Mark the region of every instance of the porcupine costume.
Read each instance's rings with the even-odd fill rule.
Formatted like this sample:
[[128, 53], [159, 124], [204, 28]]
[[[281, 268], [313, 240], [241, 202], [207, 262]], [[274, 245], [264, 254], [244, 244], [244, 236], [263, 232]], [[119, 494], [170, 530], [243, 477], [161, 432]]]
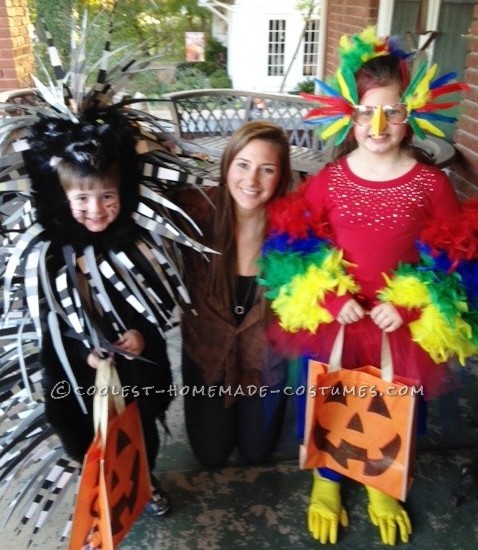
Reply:
[[[96, 85], [89, 91], [84, 88], [85, 73], [84, 43], [80, 43], [72, 55], [72, 66], [68, 76], [55, 61], [58, 57], [50, 39], [49, 47], [57, 81], [46, 87], [36, 79], [37, 95], [36, 105], [1, 104], [0, 137], [1, 149], [0, 198], [3, 244], [0, 266], [3, 278], [3, 322], [0, 334], [1, 355], [0, 378], [2, 429], [0, 436], [0, 499], [9, 502], [8, 493], [19, 474], [31, 468], [34, 474], [25, 481], [0, 521], [3, 526], [20, 514], [20, 522], [33, 524], [36, 533], [65, 493], [64, 488], [77, 477], [80, 461], [93, 437], [92, 420], [84, 414], [91, 411], [91, 397], [81, 395], [94, 384], [95, 371], [86, 365], [87, 354], [99, 348], [115, 354], [115, 363], [123, 385], [167, 390], [138, 398], [151, 470], [159, 447], [156, 420], [164, 415], [170, 400], [171, 373], [163, 333], [171, 325], [175, 306], [191, 307], [179, 271], [181, 245], [195, 248], [200, 254], [209, 251], [188, 235], [196, 233], [195, 224], [167, 196], [183, 186], [209, 184], [205, 172], [172, 152], [171, 143], [178, 145], [185, 157], [192, 149], [172, 135], [158, 118], [132, 108], [132, 101], [114, 103], [113, 98], [134, 74], [148, 64], [127, 56], [108, 72], [105, 67], [110, 54], [108, 40]], [[119, 191], [121, 208], [118, 218], [102, 233], [91, 233], [74, 219], [57, 174], [58, 163], [69, 163], [80, 176], [103, 177], [111, 166], [119, 167], [120, 179]], [[125, 359], [112, 344], [128, 327], [140, 330], [146, 343], [141, 358]], [[57, 398], [56, 390], [67, 384], [69, 396]], [[87, 22], [84, 18], [80, 36], [86, 37]]]

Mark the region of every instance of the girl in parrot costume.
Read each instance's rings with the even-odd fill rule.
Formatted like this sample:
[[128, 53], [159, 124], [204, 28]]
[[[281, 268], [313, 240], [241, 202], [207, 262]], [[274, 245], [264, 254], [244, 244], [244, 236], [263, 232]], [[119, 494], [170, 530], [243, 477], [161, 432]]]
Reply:
[[[271, 341], [283, 353], [293, 357], [304, 355], [327, 363], [340, 326], [345, 326], [342, 368], [352, 369], [368, 365], [380, 366], [382, 332], [388, 336], [395, 374], [412, 380], [428, 400], [453, 387], [453, 379], [446, 362], [456, 356], [461, 363], [478, 351], [477, 283], [478, 203], [460, 204], [446, 173], [414, 156], [411, 141], [413, 134], [423, 139], [426, 133], [444, 136], [437, 123], [455, 121], [452, 116], [438, 112], [455, 106], [457, 102], [444, 97], [467, 88], [452, 73], [436, 78], [437, 66], [422, 66], [411, 79], [408, 70], [408, 56], [393, 39], [379, 39], [371, 27], [356, 35], [342, 38], [339, 45], [340, 65], [331, 82], [316, 81], [321, 95], [302, 94], [316, 104], [306, 118], [318, 127], [321, 139], [334, 139], [338, 156], [291, 195], [272, 204], [269, 210], [269, 234], [262, 251], [260, 281], [264, 285], [275, 317], [268, 330]], [[313, 485], [308, 514], [308, 526], [313, 537], [323, 543], [336, 543], [339, 525], [347, 526], [348, 518], [340, 497], [340, 476], [332, 470], [321, 468], [313, 472]], [[367, 485], [369, 515], [385, 544], [393, 545], [398, 538], [407, 543], [412, 531], [409, 516], [400, 501]]]

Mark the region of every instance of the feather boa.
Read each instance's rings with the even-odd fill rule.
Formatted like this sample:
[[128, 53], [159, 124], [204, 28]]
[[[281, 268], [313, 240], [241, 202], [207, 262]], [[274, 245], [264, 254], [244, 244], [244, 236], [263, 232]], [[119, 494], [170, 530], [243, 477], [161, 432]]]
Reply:
[[[468, 357], [478, 353], [478, 199], [464, 204], [460, 214], [452, 218], [432, 224], [423, 231], [417, 244], [421, 259], [416, 265], [402, 264], [389, 276], [384, 275], [386, 286], [378, 294], [379, 298], [400, 307], [422, 310], [420, 317], [409, 325], [412, 337], [438, 364], [456, 356], [462, 365]], [[259, 284], [264, 286], [276, 319], [273, 325], [273, 340], [282, 347], [288, 346], [294, 355], [309, 347], [320, 326], [335, 320], [325, 306], [325, 294], [334, 293], [340, 296], [347, 293], [354, 294], [360, 290], [358, 284], [347, 271], [350, 264], [344, 260], [342, 251], [332, 245], [331, 235], [326, 223], [312, 219], [306, 205], [301, 188], [289, 196], [273, 202], [268, 211], [268, 232], [259, 262], [260, 269]]]
[[379, 294], [380, 299], [406, 308], [420, 308], [422, 312], [420, 318], [410, 324], [411, 337], [438, 363], [445, 361], [456, 355], [462, 365], [468, 357], [478, 353], [478, 199], [464, 203], [461, 214], [446, 220], [434, 223], [424, 230], [417, 245], [421, 260], [417, 265], [402, 264], [393, 273], [392, 277], [385, 277], [387, 285]]
[[308, 212], [301, 189], [287, 197], [275, 201], [268, 211], [269, 233], [264, 243], [259, 264], [260, 268], [259, 283], [266, 287], [266, 296], [271, 302], [271, 307], [279, 322], [280, 327], [286, 332], [297, 333], [304, 331], [314, 334], [321, 324], [333, 322], [333, 317], [324, 306], [325, 293], [333, 292], [339, 295], [358, 292], [358, 285], [346, 271], [348, 264], [343, 258], [342, 252], [330, 245], [330, 235], [326, 224], [313, 220]]

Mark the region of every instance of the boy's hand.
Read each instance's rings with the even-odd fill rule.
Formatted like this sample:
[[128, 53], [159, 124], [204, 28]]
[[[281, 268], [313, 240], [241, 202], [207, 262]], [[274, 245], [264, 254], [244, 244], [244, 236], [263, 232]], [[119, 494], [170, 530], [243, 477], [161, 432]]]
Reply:
[[98, 354], [97, 354], [93, 352], [91, 353], [89, 353], [87, 359], [87, 364], [91, 367], [96, 369], [98, 366], [98, 364], [101, 359]]
[[392, 332], [398, 329], [403, 324], [403, 320], [396, 308], [390, 303], [385, 302], [379, 304], [372, 309], [370, 313], [372, 320], [379, 328], [385, 332]]
[[97, 368], [100, 361], [103, 360], [108, 357], [108, 355], [104, 349], [96, 349], [96, 350], [88, 354], [87, 359], [87, 364], [91, 367], [96, 369]]
[[131, 360], [135, 358], [132, 355], [141, 355], [145, 347], [145, 341], [141, 333], [135, 329], [130, 329], [123, 334], [120, 340], [116, 341], [114, 345], [119, 348], [131, 355], [125, 355], [126, 358]]
[[341, 309], [336, 319], [339, 323], [344, 325], [353, 323], [358, 321], [364, 317], [366, 313], [360, 304], [354, 299], [351, 299], [345, 303]]

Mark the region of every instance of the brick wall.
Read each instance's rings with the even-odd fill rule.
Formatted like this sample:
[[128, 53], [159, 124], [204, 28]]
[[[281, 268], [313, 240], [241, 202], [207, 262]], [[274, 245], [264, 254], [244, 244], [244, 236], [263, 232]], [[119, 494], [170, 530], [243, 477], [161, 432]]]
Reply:
[[469, 85], [471, 90], [464, 94], [464, 100], [461, 107], [461, 113], [454, 138], [456, 148], [458, 152], [456, 161], [452, 165], [451, 178], [457, 190], [463, 198], [478, 196], [478, 3], [476, 1], [473, 14], [473, 19], [470, 23], [468, 42], [469, 53], [466, 57], [464, 79]]
[[377, 23], [379, 0], [362, 0], [358, 1], [348, 0], [329, 0], [327, 11], [327, 32], [326, 43], [331, 46], [327, 48], [325, 62], [325, 75], [327, 76], [333, 73], [337, 67], [337, 63], [336, 46], [341, 35], [345, 34], [349, 35], [359, 32], [368, 25]]
[[33, 71], [34, 62], [31, 44], [28, 33], [29, 15], [28, 4], [28, 0], [0, 0], [0, 90], [7, 90], [26, 87], [31, 84], [30, 77]]

